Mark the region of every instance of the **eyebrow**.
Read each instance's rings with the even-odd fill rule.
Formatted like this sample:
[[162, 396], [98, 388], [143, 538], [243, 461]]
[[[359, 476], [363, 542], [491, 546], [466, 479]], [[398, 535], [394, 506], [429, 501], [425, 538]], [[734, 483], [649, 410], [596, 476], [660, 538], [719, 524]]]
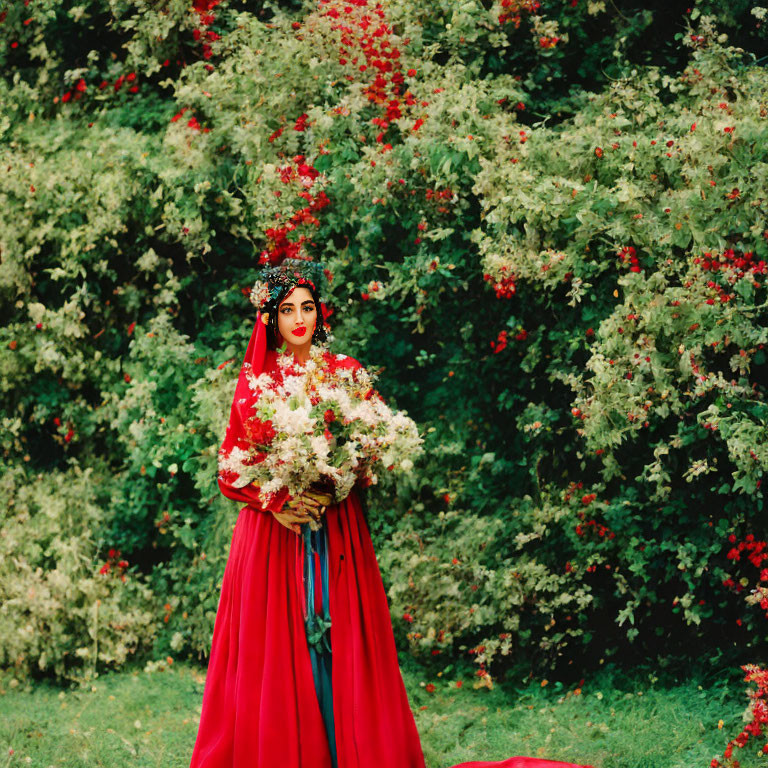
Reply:
[[[289, 299], [280, 304], [280, 308], [287, 306], [297, 306], [294, 302]], [[308, 304], [313, 304], [315, 303], [314, 299], [307, 299], [301, 302], [301, 306]]]

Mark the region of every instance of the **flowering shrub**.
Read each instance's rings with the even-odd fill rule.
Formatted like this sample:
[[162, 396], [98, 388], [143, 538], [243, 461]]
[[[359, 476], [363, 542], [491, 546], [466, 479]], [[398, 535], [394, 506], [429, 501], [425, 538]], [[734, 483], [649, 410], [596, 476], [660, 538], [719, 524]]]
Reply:
[[711, 762], [711, 768], [739, 768], [740, 762], [734, 755], [734, 748], [741, 750], [748, 746], [750, 739], [754, 738], [759, 748], [759, 754], [768, 755], [768, 669], [762, 668], [756, 665], [745, 665], [741, 668], [746, 672], [745, 682], [754, 683], [756, 687], [747, 689], [750, 703], [745, 713], [745, 720], [747, 724], [739, 734], [727, 744], [723, 755], [724, 763], [715, 757]]
[[[632, 641], [646, 632], [671, 632], [662, 613], [665, 603], [690, 626], [703, 628], [726, 621], [736, 633], [749, 625], [755, 639], [765, 634], [764, 625], [738, 617], [736, 605], [725, 598], [719, 578], [728, 556], [727, 533], [748, 531], [762, 500], [761, 479], [768, 467], [763, 377], [768, 337], [756, 318], [764, 315], [768, 231], [737, 170], [738, 157], [754, 152], [749, 137], [764, 109], [757, 81], [737, 79], [728, 53], [716, 46], [698, 49], [678, 79], [666, 81], [676, 97], [666, 108], [661, 102], [664, 78], [624, 79], [599, 96], [573, 120], [549, 131], [533, 132], [524, 145], [505, 134], [497, 139], [497, 155], [485, 162], [475, 187], [486, 207], [488, 224], [475, 236], [500, 302], [510, 301], [497, 287], [502, 278], [536, 291], [549, 306], [557, 306], [576, 367], [562, 367], [563, 355], [557, 352], [556, 324], [540, 323], [536, 351], [521, 344], [519, 365], [531, 375], [566, 384], [575, 396], [570, 401], [570, 418], [559, 422], [557, 432], [572, 428], [579, 437], [574, 446], [585, 482], [579, 480], [588, 510], [538, 515], [543, 525], [522, 530], [517, 539], [540, 563], [549, 562], [547, 582], [555, 583], [564, 569], [593, 597], [587, 615], [609, 609]], [[518, 419], [518, 427], [543, 447], [556, 432], [530, 403], [531, 417]], [[549, 614], [561, 643], [564, 614], [571, 623], [579, 619], [567, 608]], [[554, 466], [571, 475], [560, 448]], [[748, 600], [760, 607], [764, 596], [759, 586]], [[724, 81], [738, 90], [724, 101]], [[517, 307], [510, 307], [510, 326], [519, 322]], [[553, 156], [552, 145], [569, 148]], [[545, 343], [551, 364], [541, 359]]]
[[94, 481], [99, 476], [95, 468], [40, 474], [36, 478], [21, 467], [4, 466], [0, 481], [3, 498], [10, 500], [3, 508], [0, 542], [0, 627], [4, 639], [0, 651], [0, 665], [12, 669], [17, 676], [49, 674], [80, 681], [91, 679], [104, 669], [119, 666], [132, 658], [140, 657], [152, 649], [157, 619], [155, 601], [143, 575], [127, 561], [121, 559], [96, 532], [104, 529], [107, 488], [98, 489]]
[[[69, 12], [46, 0], [0, 11], [0, 161], [2, 168], [0, 379], [0, 446], [13, 504], [51, 510], [50, 529], [64, 530], [77, 557], [56, 602], [57, 623], [71, 597], [77, 638], [85, 638], [94, 596], [104, 611], [127, 602], [130, 642], [99, 634], [99, 650], [71, 665], [64, 629], [17, 636], [2, 663], [75, 675], [117, 662], [153, 641], [155, 654], [206, 654], [236, 508], [216, 490], [216, 459], [238, 369], [254, 321], [246, 297], [258, 267], [304, 250], [326, 266], [336, 349], [378, 367], [383, 397], [418, 419], [426, 456], [393, 495], [371, 490], [371, 523], [398, 631], [415, 653], [475, 659], [483, 686], [512, 657], [566, 665], [589, 642], [596, 657], [619, 650], [656, 653], [752, 646], [764, 638], [764, 578], [740, 543], [759, 541], [766, 464], [765, 289], [768, 238], [762, 204], [766, 159], [766, 72], [719, 36], [726, 29], [760, 54], [765, 25], [745, 4], [693, 3], [683, 45], [671, 38], [681, 19], [619, 3], [482, 2], [319, 2], [294, 11], [241, 12], [241, 4], [204, 0], [161, 7], [93, 0]], [[43, 506], [52, 484], [82, 476], [101, 491], [92, 498], [90, 538], [67, 516], [70, 505]], [[4, 632], [15, 625], [27, 583], [57, 571], [42, 547], [23, 555], [29, 565], [21, 582], [4, 570], [0, 588], [14, 595]], [[24, 546], [17, 528], [7, 552]]]

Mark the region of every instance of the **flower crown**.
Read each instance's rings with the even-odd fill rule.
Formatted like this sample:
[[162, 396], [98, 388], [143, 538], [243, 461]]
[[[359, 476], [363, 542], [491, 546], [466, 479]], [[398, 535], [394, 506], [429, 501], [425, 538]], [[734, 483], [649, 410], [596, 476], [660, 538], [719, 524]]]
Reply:
[[306, 284], [316, 291], [323, 273], [323, 267], [319, 263], [305, 259], [285, 259], [279, 266], [269, 268], [263, 271], [252, 288], [249, 297], [251, 302], [259, 309], [263, 311], [270, 308], [287, 287], [295, 287]]

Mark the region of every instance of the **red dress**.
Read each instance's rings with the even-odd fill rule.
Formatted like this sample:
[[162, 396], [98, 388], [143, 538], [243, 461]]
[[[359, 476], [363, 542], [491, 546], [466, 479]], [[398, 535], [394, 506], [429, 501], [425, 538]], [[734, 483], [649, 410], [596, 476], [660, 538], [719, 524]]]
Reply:
[[[200, 724], [190, 768], [331, 768], [331, 757], [313, 681], [297, 580], [297, 544], [301, 539], [268, 513], [247, 505], [239, 512], [224, 575], [214, 630]], [[326, 513], [329, 546], [332, 677], [338, 768], [425, 768], [421, 745], [399, 668], [387, 601], [373, 547], [355, 491]], [[570, 764], [525, 758], [515, 758], [499, 763], [466, 763], [463, 768], [565, 768]]]
[[[219, 488], [226, 496], [249, 504], [240, 510], [232, 536], [215, 623], [199, 728], [189, 768], [332, 768], [332, 759], [314, 683], [302, 609], [301, 537], [278, 522], [271, 512], [263, 509], [255, 487], [235, 488], [220, 477]], [[425, 768], [421, 745], [400, 672], [386, 595], [359, 498], [354, 490], [345, 500], [328, 508], [325, 517], [327, 529], [333, 712], [338, 768]], [[571, 764], [524, 758], [515, 758], [499, 763], [466, 763], [464, 768], [566, 768]], [[285, 494], [269, 506], [278, 510], [286, 499]], [[271, 352], [267, 352], [263, 369], [269, 370]], [[360, 365], [345, 357], [345, 364]], [[233, 406], [232, 427], [238, 395]]]

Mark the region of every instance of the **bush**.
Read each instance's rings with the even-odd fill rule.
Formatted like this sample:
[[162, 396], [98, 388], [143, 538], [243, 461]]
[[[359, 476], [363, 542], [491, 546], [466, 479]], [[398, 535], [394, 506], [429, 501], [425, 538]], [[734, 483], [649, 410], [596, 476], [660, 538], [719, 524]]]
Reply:
[[[764, 45], [761, 11], [739, 2], [706, 17], [707, 5], [637, 9], [594, 3], [536, 8], [534, 3], [388, 4], [386, 11], [361, 2], [248, 7], [210, 0], [161, 8], [93, 1], [70, 12], [48, 1], [0, 17], [0, 160], [5, 170], [0, 228], [0, 385], [4, 393], [0, 437], [10, 498], [44, 500], [52, 478], [88, 476], [97, 488], [91, 544], [75, 544], [103, 563], [114, 548], [135, 568], [135, 610], [153, 595], [153, 620], [126, 646], [140, 648], [153, 636], [155, 654], [207, 654], [235, 509], [215, 488], [215, 460], [237, 370], [254, 321], [245, 296], [259, 265], [304, 252], [325, 262], [337, 348], [382, 371], [381, 391], [422, 423], [428, 451], [415, 476], [391, 493], [371, 493], [371, 522], [398, 631], [416, 653], [443, 657], [469, 653], [486, 671], [516, 658], [546, 664], [572, 662], [588, 642], [596, 658], [608, 653], [718, 653], [751, 647], [765, 636], [760, 601], [743, 602], [737, 587], [764, 581], [728, 553], [760, 532], [766, 460], [765, 346], [765, 70], [722, 37], [726, 28], [760, 54]], [[65, 636], [45, 633], [23, 663], [65, 673]], [[51, 525], [72, 531], [65, 505]]]
[[104, 526], [109, 490], [94, 467], [31, 476], [19, 467], [5, 467], [0, 482], [9, 505], [3, 508], [2, 533], [0, 537], [0, 627], [4, 640], [0, 652], [0, 666], [12, 668], [16, 675], [51, 673], [61, 678], [82, 681], [94, 678], [100, 669], [119, 667], [132, 658], [140, 657], [151, 649], [156, 631], [155, 599], [142, 574], [120, 555], [120, 551], [110, 547], [103, 562], [98, 552], [111, 544], [97, 539]]

